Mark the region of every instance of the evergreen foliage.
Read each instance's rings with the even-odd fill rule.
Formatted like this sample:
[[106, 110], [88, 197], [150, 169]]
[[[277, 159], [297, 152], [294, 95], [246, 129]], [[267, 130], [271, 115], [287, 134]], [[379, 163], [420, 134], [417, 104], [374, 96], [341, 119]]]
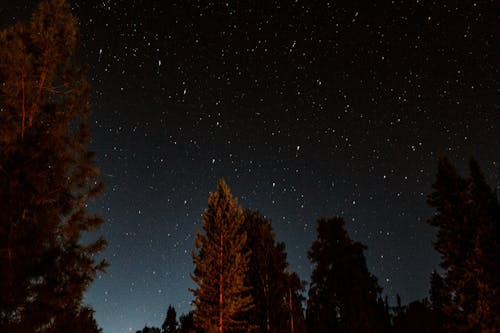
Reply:
[[442, 332], [442, 328], [439, 324], [437, 315], [432, 309], [428, 300], [425, 299], [421, 301], [415, 301], [405, 306], [401, 306], [400, 300], [395, 310], [395, 316], [393, 319], [393, 324], [390, 332], [397, 333], [403, 332], [408, 333], [438, 333]]
[[102, 218], [87, 213], [86, 202], [100, 193], [103, 187], [97, 180], [98, 170], [94, 165], [94, 158], [87, 146], [88, 138], [87, 117], [89, 113], [89, 86], [82, 69], [71, 61], [77, 45], [77, 22], [65, 0], [42, 1], [29, 22], [21, 22], [0, 32], [0, 212], [0, 332], [64, 331], [66, 317], [91, 318], [92, 311], [81, 305], [83, 294], [98, 272], [104, 269], [105, 261], [96, 261], [96, 255], [106, 246], [103, 238], [89, 244], [81, 244], [80, 239], [83, 232], [95, 230], [102, 224]]
[[56, 329], [54, 330], [46, 330], [49, 332], [55, 332], [88, 333], [102, 333], [102, 329], [99, 328], [96, 321], [93, 316], [94, 312], [92, 309], [86, 306], [81, 306], [77, 313], [72, 312], [68, 312], [58, 318], [58, 322], [53, 325]]
[[162, 333], [176, 333], [178, 330], [178, 323], [176, 317], [176, 312], [174, 307], [173, 306], [169, 306], [167, 312], [165, 320], [163, 324], [162, 325]]
[[287, 291], [286, 295], [288, 315], [287, 316], [287, 324], [282, 332], [299, 333], [304, 333], [308, 332], [306, 323], [304, 315], [305, 314], [305, 310], [303, 306], [305, 299], [302, 293], [304, 290], [305, 281], [301, 281], [297, 273], [293, 272], [291, 273], [287, 273], [287, 278], [286, 283]]
[[433, 271], [431, 275], [430, 301], [432, 310], [436, 317], [437, 324], [441, 329], [441, 331], [444, 331], [444, 326], [446, 321], [446, 317], [443, 311], [445, 305], [449, 304], [450, 296], [444, 287], [444, 282], [442, 277], [437, 271]]
[[444, 318], [444, 324], [447, 332], [496, 332], [500, 327], [499, 264], [500, 248], [499, 244], [500, 206], [496, 195], [487, 184], [476, 162], [472, 160], [470, 164], [470, 178], [461, 178], [448, 158], [443, 157], [439, 160], [437, 177], [428, 200], [429, 204], [437, 210], [428, 223], [438, 228], [437, 237], [434, 246], [441, 256], [441, 267], [445, 270], [442, 280], [435, 272], [432, 277], [431, 299], [434, 307]]
[[317, 227], [317, 239], [313, 243], [308, 253], [309, 258], [315, 266], [311, 278], [307, 311], [308, 332], [326, 333], [333, 332], [382, 332], [387, 331], [388, 317], [383, 303], [379, 296], [381, 289], [378, 285], [376, 279], [368, 270], [363, 252], [366, 247], [361, 243], [352, 241], [347, 234], [342, 218], [337, 217], [328, 219], [319, 219]]
[[136, 331], [136, 333], [161, 333], [161, 332], [160, 328], [156, 327], [152, 327], [146, 326], [141, 330]]
[[186, 314], [182, 314], [179, 319], [179, 323], [180, 327], [179, 329], [179, 333], [186, 333], [201, 332], [195, 328], [194, 321], [194, 315], [193, 311], [190, 311], [190, 312]]
[[302, 308], [303, 297], [301, 293], [304, 288], [303, 283], [295, 273], [290, 273], [288, 263], [286, 259], [285, 244], [281, 242], [276, 242], [275, 235], [270, 221], [257, 212], [245, 210], [245, 228], [247, 235], [247, 247], [251, 253], [249, 269], [246, 279], [248, 285], [252, 287], [251, 292], [255, 306], [248, 314], [251, 327], [262, 333], [289, 332], [294, 325], [294, 332], [302, 332], [298, 327], [305, 327]]
[[216, 192], [210, 194], [208, 201], [208, 209], [203, 212], [203, 234], [200, 230], [195, 239], [195, 246], [199, 252], [192, 255], [196, 271], [191, 275], [198, 287], [192, 291], [195, 297], [194, 302], [194, 320], [196, 327], [203, 329], [206, 333], [225, 332], [233, 332], [246, 329], [247, 323], [242, 316], [253, 307], [252, 298], [245, 283], [250, 253], [246, 249], [247, 236], [243, 229], [244, 217], [242, 210], [238, 205], [225, 182], [221, 179]]

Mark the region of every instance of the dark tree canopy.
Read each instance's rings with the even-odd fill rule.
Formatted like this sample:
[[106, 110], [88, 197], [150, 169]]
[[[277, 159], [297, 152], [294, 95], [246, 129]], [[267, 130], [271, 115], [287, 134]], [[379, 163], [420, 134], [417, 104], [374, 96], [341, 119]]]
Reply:
[[179, 323], [180, 327], [179, 329], [179, 333], [186, 333], [201, 332], [195, 328], [194, 321], [194, 315], [193, 311], [190, 311], [190, 312], [186, 314], [182, 314], [179, 319]]
[[102, 224], [102, 218], [87, 213], [86, 202], [100, 193], [103, 187], [97, 180], [98, 170], [94, 165], [94, 158], [88, 147], [89, 86], [81, 67], [75, 65], [72, 60], [77, 44], [77, 19], [71, 14], [69, 4], [63, 0], [42, 1], [29, 22], [21, 22], [0, 32], [0, 125], [0, 332], [33, 332], [43, 328], [52, 332], [63, 331], [69, 317], [81, 319], [91, 317], [92, 312], [81, 305], [83, 294], [95, 277], [105, 266], [104, 261], [96, 261], [96, 256], [106, 245], [102, 238], [89, 244], [80, 243], [82, 233], [94, 230]]
[[81, 306], [77, 313], [73, 312], [69, 312], [62, 315], [58, 318], [56, 323], [53, 325], [56, 329], [50, 332], [59, 332], [63, 333], [65, 332], [78, 333], [102, 333], [102, 330], [98, 326], [96, 321], [93, 316], [94, 312], [92, 309], [86, 306]]
[[437, 325], [441, 327], [441, 331], [444, 331], [444, 324], [446, 320], [446, 316], [444, 312], [444, 306], [448, 304], [450, 300], [450, 296], [445, 288], [444, 282], [442, 277], [437, 271], [433, 271], [431, 275], [430, 300], [432, 310], [436, 317]]
[[415, 301], [405, 306], [401, 306], [400, 301], [398, 302], [398, 306], [395, 311], [395, 316], [393, 319], [393, 325], [391, 331], [393, 333], [398, 333], [402, 332], [409, 333], [438, 333], [442, 332], [442, 328], [439, 324], [437, 315], [433, 310], [428, 300], [425, 299], [421, 301]]
[[493, 333], [500, 329], [500, 298], [499, 294], [500, 284], [500, 271], [498, 263], [500, 262], [499, 230], [500, 224], [500, 206], [497, 196], [487, 184], [476, 162], [471, 159], [469, 179], [461, 177], [447, 158], [443, 157], [439, 160], [437, 176], [433, 188], [433, 192], [429, 195], [428, 202], [437, 211], [427, 223], [438, 228], [434, 246], [441, 256], [441, 263], [444, 273], [442, 277], [434, 273], [431, 280], [431, 296], [433, 307], [443, 318], [447, 332], [479, 332]]
[[174, 307], [173, 306], [169, 306], [167, 310], [166, 317], [163, 324], [162, 325], [162, 333], [176, 333], [178, 329], [178, 323], [176, 317], [176, 312]]
[[381, 289], [378, 285], [376, 279], [368, 270], [363, 252], [366, 248], [362, 243], [351, 241], [344, 227], [344, 222], [342, 218], [336, 217], [328, 219], [319, 219], [317, 226], [317, 239], [313, 243], [308, 253], [310, 259], [314, 265], [311, 281], [307, 311], [307, 319], [309, 332], [325, 333], [330, 332], [382, 332], [387, 329], [387, 315], [384, 305], [379, 296]]
[[305, 298], [302, 293], [304, 290], [305, 281], [301, 281], [297, 273], [293, 272], [287, 274], [286, 284], [287, 288], [286, 299], [288, 313], [287, 318], [287, 324], [285, 327], [286, 329], [282, 332], [300, 333], [304, 333], [308, 332], [306, 323], [304, 315], [305, 315], [305, 310], [303, 305], [305, 301]]
[[160, 328], [156, 327], [152, 327], [146, 326], [141, 330], [136, 331], [136, 333], [161, 333], [161, 332]]
[[304, 287], [302, 282], [296, 274], [290, 272], [286, 257], [285, 244], [281, 242], [276, 242], [275, 235], [270, 221], [257, 212], [246, 210], [245, 215], [245, 228], [247, 235], [247, 247], [251, 253], [249, 269], [246, 279], [248, 285], [252, 287], [251, 292], [255, 306], [249, 313], [248, 317], [252, 327], [258, 332], [266, 333], [271, 332], [290, 332], [293, 325], [295, 332], [302, 332], [298, 327], [304, 326], [303, 309], [302, 305], [303, 299], [301, 293]]
[[208, 209], [203, 212], [203, 232], [198, 232], [194, 243], [199, 252], [192, 254], [195, 265], [195, 270], [192, 277], [198, 286], [197, 289], [192, 290], [195, 297], [193, 302], [195, 307], [194, 314], [195, 326], [209, 333], [216, 332], [232, 332], [247, 328], [247, 323], [242, 316], [253, 307], [252, 298], [245, 283], [250, 253], [245, 250], [247, 238], [243, 228], [244, 220], [244, 215], [236, 200], [232, 195], [229, 188], [222, 179], [216, 192], [210, 194], [208, 202]]

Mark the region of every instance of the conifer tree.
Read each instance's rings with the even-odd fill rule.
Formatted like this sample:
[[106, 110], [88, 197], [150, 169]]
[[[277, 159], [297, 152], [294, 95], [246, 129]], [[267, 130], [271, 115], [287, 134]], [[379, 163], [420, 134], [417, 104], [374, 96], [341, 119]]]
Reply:
[[196, 330], [196, 329], [194, 325], [194, 315], [193, 311], [190, 311], [190, 312], [186, 314], [182, 314], [179, 318], [179, 325], [180, 325], [179, 329], [179, 333], [187, 333], [200, 332], [200, 330]]
[[450, 300], [450, 296], [445, 288], [443, 279], [439, 273], [434, 270], [431, 275], [430, 301], [433, 313], [435, 314], [437, 325], [442, 328], [441, 331], [444, 331], [445, 322], [447, 318], [443, 310], [449, 304]]
[[280, 330], [276, 330], [276, 332], [291, 333], [307, 333], [307, 327], [304, 315], [305, 313], [303, 305], [305, 300], [305, 298], [302, 293], [304, 290], [305, 281], [301, 281], [297, 273], [293, 272], [287, 272], [287, 279], [286, 283], [287, 289], [286, 299], [287, 307], [287, 324]]
[[162, 325], [162, 333], [176, 333], [178, 325], [176, 317], [176, 312], [174, 307], [173, 306], [169, 306], [167, 312], [165, 320], [163, 324]]
[[437, 321], [438, 320], [437, 315], [432, 309], [429, 300], [425, 299], [421, 301], [415, 301], [405, 306], [401, 306], [400, 303], [395, 312], [395, 316], [393, 320], [393, 326], [390, 332], [393, 333], [399, 333], [403, 332], [408, 333], [443, 333], [442, 328]]
[[194, 273], [191, 275], [198, 287], [192, 291], [195, 297], [194, 302], [194, 320], [196, 326], [208, 333], [234, 332], [246, 328], [247, 322], [242, 319], [244, 314], [253, 307], [252, 298], [245, 283], [250, 253], [245, 250], [247, 236], [243, 229], [244, 219], [243, 213], [225, 182], [221, 179], [216, 192], [210, 194], [208, 201], [208, 209], [203, 212], [203, 232], [199, 231], [195, 239], [195, 246], [199, 251], [192, 254], [195, 267]]
[[[270, 221], [259, 213], [254, 211], [245, 210], [245, 228], [247, 235], [247, 247], [251, 252], [249, 269], [246, 279], [248, 285], [252, 287], [251, 292], [255, 306], [248, 315], [251, 325], [248, 327], [255, 328], [256, 332], [269, 333], [290, 332], [290, 327], [295, 322], [296, 327], [304, 326], [303, 321], [302, 294], [303, 284], [295, 273], [290, 273], [285, 250], [285, 244], [277, 241]], [[301, 330], [295, 329], [296, 333]]]
[[467, 275], [477, 282], [477, 304], [473, 311], [468, 317], [468, 322], [471, 327], [478, 327], [481, 332], [486, 333], [495, 333], [500, 330], [500, 226], [500, 204], [496, 194], [487, 183], [476, 161], [473, 158], [470, 163], [471, 183], [470, 190], [475, 203], [473, 214], [477, 220], [477, 225], [476, 234], [474, 240], [474, 253], [467, 262]]
[[384, 305], [379, 296], [381, 289], [378, 285], [376, 279], [368, 270], [363, 252], [366, 247], [361, 243], [352, 241], [347, 234], [342, 218], [336, 217], [329, 219], [319, 219], [317, 227], [318, 238], [313, 243], [308, 253], [309, 258], [314, 265], [309, 293], [307, 312], [307, 319], [309, 332], [325, 333], [330, 332], [384, 332], [386, 328], [387, 316]]
[[498, 277], [500, 273], [498, 266], [500, 249], [498, 240], [500, 219], [500, 206], [496, 195], [486, 183], [477, 163], [472, 159], [470, 166], [471, 177], [466, 179], [459, 176], [451, 162], [443, 156], [439, 161], [437, 177], [428, 200], [429, 204], [437, 210], [428, 223], [438, 228], [437, 237], [434, 246], [441, 256], [441, 266], [445, 272], [441, 282], [433, 275], [433, 308], [444, 316], [444, 324], [447, 332], [496, 332], [500, 327], [499, 315], [500, 311], [499, 282]]
[[72, 312], [68, 312], [63, 315], [58, 317], [57, 322], [52, 326], [56, 329], [46, 331], [53, 332], [59, 332], [63, 333], [67, 332], [76, 333], [102, 333], [102, 329], [99, 328], [96, 321], [93, 316], [94, 312], [89, 306], [83, 306], [79, 308], [77, 313]]
[[67, 327], [65, 318], [90, 315], [81, 304], [83, 294], [98, 272], [104, 268], [105, 261], [96, 261], [96, 256], [106, 245], [102, 238], [88, 244], [81, 244], [81, 233], [94, 230], [102, 224], [102, 218], [87, 213], [86, 202], [100, 193], [103, 187], [97, 180], [98, 170], [94, 165], [94, 156], [87, 148], [88, 136], [87, 118], [89, 111], [89, 86], [82, 69], [71, 61], [77, 45], [77, 22], [65, 0], [42, 1], [29, 22], [21, 22], [0, 32], [0, 268], [0, 332], [65, 331], [56, 326]]

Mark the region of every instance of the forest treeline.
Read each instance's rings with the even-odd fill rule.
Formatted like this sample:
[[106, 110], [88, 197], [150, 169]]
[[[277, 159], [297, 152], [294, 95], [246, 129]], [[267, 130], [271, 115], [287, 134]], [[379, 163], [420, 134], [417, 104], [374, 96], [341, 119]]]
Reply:
[[[196, 235], [193, 254], [194, 271], [190, 274], [196, 285], [192, 292], [193, 311], [178, 317], [172, 305], [167, 310], [165, 321], [161, 328], [145, 327], [141, 332], [263, 332], [267, 333], [394, 332], [471, 332], [496, 333], [500, 327], [499, 266], [499, 241], [500, 204], [496, 193], [487, 183], [476, 162], [471, 159], [469, 176], [461, 176], [447, 158], [439, 159], [436, 178], [428, 197], [428, 204], [436, 211], [427, 221], [436, 231], [435, 249], [441, 256], [440, 269], [429, 273], [430, 291], [429, 298], [404, 305], [389, 306], [377, 281], [367, 268], [363, 244], [350, 238], [341, 217], [320, 218], [317, 222], [317, 236], [307, 254], [314, 268], [307, 286], [288, 266], [285, 244], [277, 240], [270, 220], [257, 211], [242, 209], [223, 179], [208, 199], [208, 207], [203, 214], [203, 227]], [[78, 36], [77, 23], [66, 0], [49, 0], [41, 3], [29, 22], [20, 22], [0, 32], [0, 332], [18, 333], [100, 332], [91, 307], [83, 303], [83, 295], [98, 273], [104, 271], [107, 261], [97, 259], [107, 243], [101, 238], [82, 244], [81, 235], [100, 228], [103, 218], [87, 212], [87, 202], [102, 193], [94, 157], [88, 146], [89, 87], [83, 68], [73, 61]]]
[[289, 267], [284, 243], [277, 241], [270, 221], [260, 213], [240, 208], [225, 182], [221, 180], [216, 191], [209, 196], [208, 208], [203, 215], [203, 228], [196, 237], [193, 258], [195, 269], [192, 277], [198, 286], [193, 291], [193, 311], [181, 316], [177, 323], [175, 308], [169, 306], [162, 328], [146, 327], [136, 333], [199, 332], [240, 332], [291, 333], [419, 332], [482, 332], [494, 333], [500, 328], [498, 263], [500, 206], [496, 193], [487, 184], [476, 162], [470, 160], [470, 176], [461, 177], [446, 156], [438, 161], [437, 175], [427, 203], [435, 209], [435, 214], [428, 219], [428, 224], [437, 228], [437, 236], [434, 246], [441, 256], [441, 269], [429, 273], [430, 296], [403, 306], [398, 295], [395, 307], [389, 304], [374, 276], [368, 270], [364, 253], [366, 246], [350, 238], [341, 217], [323, 218], [317, 219], [317, 237], [307, 253], [313, 267], [307, 298], [303, 296], [306, 284]]

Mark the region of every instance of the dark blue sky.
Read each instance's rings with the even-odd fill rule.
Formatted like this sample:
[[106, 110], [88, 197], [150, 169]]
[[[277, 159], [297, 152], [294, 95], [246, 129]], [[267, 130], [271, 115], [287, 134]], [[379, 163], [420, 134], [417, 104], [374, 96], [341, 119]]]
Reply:
[[[432, 247], [433, 229], [424, 222], [433, 213], [426, 204], [426, 195], [430, 192], [439, 155], [445, 153], [466, 173], [467, 159], [475, 155], [494, 188], [500, 183], [500, 124], [498, 68], [499, 50], [494, 1], [398, 1], [391, 4], [368, 1], [273, 1], [245, 2], [83, 0], [70, 2], [81, 22], [79, 61], [90, 65], [89, 77], [93, 86], [92, 147], [97, 153], [98, 163], [108, 190], [95, 207], [106, 218], [103, 232], [110, 245], [104, 254], [112, 263], [107, 273], [96, 280], [86, 297], [105, 333], [134, 332], [146, 324], [160, 326], [169, 303], [180, 313], [189, 311], [193, 243], [210, 190], [214, 191], [219, 178], [224, 177], [244, 208], [257, 209], [272, 220], [278, 239], [286, 241], [289, 263], [307, 281], [312, 270], [305, 254], [315, 236], [315, 220], [321, 216], [343, 215], [351, 237], [366, 244], [368, 265], [391, 300], [398, 292], [406, 302], [427, 296], [429, 276], [440, 260]], [[0, 0], [0, 21], [4, 26], [29, 15], [37, 1]]]

